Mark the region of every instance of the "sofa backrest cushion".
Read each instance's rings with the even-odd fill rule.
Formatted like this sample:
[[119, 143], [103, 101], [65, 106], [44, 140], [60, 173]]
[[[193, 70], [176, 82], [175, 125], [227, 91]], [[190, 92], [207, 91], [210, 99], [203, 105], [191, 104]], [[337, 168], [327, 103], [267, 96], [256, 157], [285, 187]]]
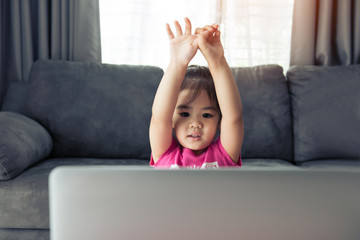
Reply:
[[288, 93], [287, 82], [283, 73], [283, 69], [279, 66], [275, 65], [265, 65], [261, 66], [242, 68], [234, 68], [233, 73], [240, 92], [243, 104], [244, 134], [244, 140], [241, 154], [242, 158], [268, 158], [281, 159], [291, 161], [293, 156], [292, 141], [292, 131], [290, 111], [290, 102]]
[[301, 163], [307, 161], [321, 159], [360, 159], [360, 65], [349, 65], [347, 66], [298, 66], [290, 68], [287, 73], [291, 98], [294, 132], [294, 157], [295, 161]]
[[150, 149], [148, 133], [152, 104], [155, 93], [163, 73], [162, 69], [148, 66], [112, 65], [107, 64], [74, 62], [47, 60], [42, 60], [33, 64], [29, 78], [30, 83], [28, 96], [27, 107], [30, 116], [44, 126], [52, 135], [54, 144], [52, 155], [56, 157], [95, 157], [118, 158], [133, 158], [150, 159]]

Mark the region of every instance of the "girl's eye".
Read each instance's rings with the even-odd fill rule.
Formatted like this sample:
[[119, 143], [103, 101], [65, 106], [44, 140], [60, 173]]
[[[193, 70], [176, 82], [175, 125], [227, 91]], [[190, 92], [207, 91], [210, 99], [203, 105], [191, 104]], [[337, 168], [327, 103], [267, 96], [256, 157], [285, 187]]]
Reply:
[[205, 118], [210, 118], [214, 115], [208, 113], [204, 113], [203, 116]]
[[191, 115], [187, 112], [183, 112], [179, 114], [181, 115], [179, 116], [184, 117], [188, 117]]

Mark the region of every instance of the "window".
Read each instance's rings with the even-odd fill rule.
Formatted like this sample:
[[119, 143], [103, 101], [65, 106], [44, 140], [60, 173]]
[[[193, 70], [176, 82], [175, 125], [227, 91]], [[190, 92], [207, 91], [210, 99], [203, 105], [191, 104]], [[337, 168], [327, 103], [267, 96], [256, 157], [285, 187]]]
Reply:
[[[217, 22], [220, 26], [225, 53], [230, 66], [252, 66], [264, 64], [279, 64], [286, 70], [289, 65], [293, 0], [174, 0], [170, 1], [156, 0], [130, 0], [126, 1], [110, 0], [100, 0], [102, 58], [104, 63], [121, 64], [154, 65], [165, 68], [169, 60], [169, 46], [168, 39], [165, 29], [165, 24], [169, 23], [173, 28], [173, 21], [178, 20], [183, 27], [184, 25], [183, 17], [189, 17], [194, 28]], [[206, 61], [199, 52], [191, 63], [196, 64], [206, 65]]]

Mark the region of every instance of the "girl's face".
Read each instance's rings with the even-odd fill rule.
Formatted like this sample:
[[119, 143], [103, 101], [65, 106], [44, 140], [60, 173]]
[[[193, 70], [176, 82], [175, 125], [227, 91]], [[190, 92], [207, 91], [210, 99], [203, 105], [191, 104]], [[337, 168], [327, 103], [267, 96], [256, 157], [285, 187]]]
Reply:
[[202, 90], [195, 100], [189, 104], [187, 95], [189, 90], [185, 89], [180, 92], [178, 98], [173, 117], [173, 127], [178, 141], [183, 147], [191, 149], [195, 154], [199, 155], [212, 143], [219, 125], [219, 113], [211, 102], [205, 90]]

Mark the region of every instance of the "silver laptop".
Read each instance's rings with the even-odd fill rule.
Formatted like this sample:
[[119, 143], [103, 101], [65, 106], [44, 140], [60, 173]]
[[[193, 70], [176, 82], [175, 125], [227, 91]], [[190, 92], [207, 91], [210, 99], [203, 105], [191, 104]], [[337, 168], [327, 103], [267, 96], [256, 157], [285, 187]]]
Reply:
[[93, 239], [106, 240], [120, 239], [127, 240], [181, 240], [268, 239], [337, 240], [360, 239], [360, 172], [352, 171], [276, 170], [225, 169], [221, 170], [156, 170], [145, 167], [89, 166], [87, 167], [58, 167], [51, 173], [49, 182], [50, 198], [50, 231], [52, 240], [89, 240]]

